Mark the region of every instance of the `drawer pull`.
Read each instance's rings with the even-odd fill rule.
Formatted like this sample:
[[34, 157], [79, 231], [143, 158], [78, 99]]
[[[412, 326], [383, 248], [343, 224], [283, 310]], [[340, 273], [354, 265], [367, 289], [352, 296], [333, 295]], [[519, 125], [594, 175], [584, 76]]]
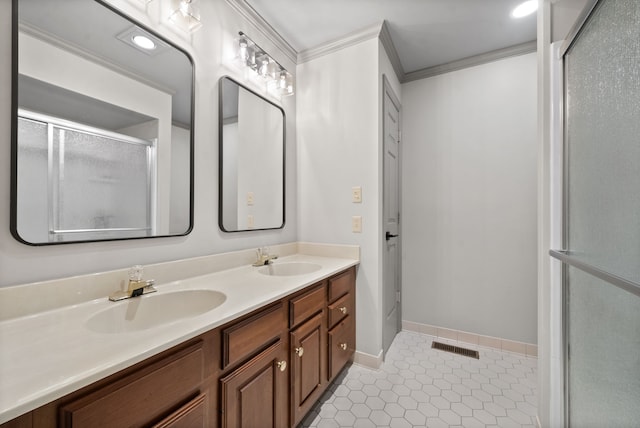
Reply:
[[347, 307], [345, 306], [341, 307], [340, 306], [339, 311], [343, 314], [347, 314]]
[[302, 357], [304, 353], [304, 351], [303, 347], [296, 347], [295, 350], [296, 355], [300, 357]]
[[283, 372], [285, 371], [287, 366], [287, 362], [283, 360], [276, 363], [277, 366], [281, 372]]
[[342, 350], [347, 350], [347, 346], [348, 347], [346, 342], [344, 343], [340, 343], [339, 346]]

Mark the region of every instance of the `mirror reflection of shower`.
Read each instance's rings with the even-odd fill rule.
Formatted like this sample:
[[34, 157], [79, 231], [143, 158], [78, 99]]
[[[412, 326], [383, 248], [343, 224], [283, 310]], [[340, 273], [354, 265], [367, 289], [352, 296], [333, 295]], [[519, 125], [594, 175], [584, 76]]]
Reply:
[[[68, 241], [141, 237], [152, 236], [155, 232], [154, 202], [157, 192], [156, 179], [156, 139], [147, 140], [26, 111], [20, 109], [18, 117], [18, 130], [20, 142], [18, 157], [22, 168], [18, 168], [18, 214], [22, 220], [20, 234], [30, 242], [64, 242]], [[146, 125], [152, 127], [154, 121]]]

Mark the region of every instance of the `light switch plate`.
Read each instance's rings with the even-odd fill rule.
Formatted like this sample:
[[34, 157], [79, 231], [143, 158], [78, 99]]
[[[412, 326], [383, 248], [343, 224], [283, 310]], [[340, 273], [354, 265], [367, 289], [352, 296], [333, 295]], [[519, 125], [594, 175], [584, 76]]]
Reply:
[[254, 196], [253, 192], [247, 192], [247, 205], [251, 206], [254, 205]]
[[361, 233], [362, 229], [362, 217], [360, 216], [353, 216], [352, 219], [352, 232], [355, 233]]
[[352, 202], [355, 203], [362, 203], [362, 188], [359, 186], [357, 186], [352, 188]]

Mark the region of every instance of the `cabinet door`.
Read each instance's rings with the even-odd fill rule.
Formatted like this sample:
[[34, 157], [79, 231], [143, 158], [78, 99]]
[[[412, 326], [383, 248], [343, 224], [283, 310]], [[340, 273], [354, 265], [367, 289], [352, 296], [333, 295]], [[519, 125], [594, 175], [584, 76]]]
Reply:
[[280, 428], [288, 425], [288, 369], [286, 359], [287, 353], [281, 341], [279, 341], [220, 380], [221, 388], [221, 427], [226, 428]]
[[327, 365], [326, 340], [326, 333], [323, 313], [321, 312], [290, 333], [291, 354], [290, 359], [292, 368], [291, 372], [292, 378], [292, 426], [296, 426], [303, 418], [323, 392], [327, 383], [326, 369]]
[[328, 344], [329, 354], [328, 369], [329, 381], [333, 380], [336, 376], [348, 362], [355, 352], [355, 323], [353, 315], [349, 315], [328, 333]]

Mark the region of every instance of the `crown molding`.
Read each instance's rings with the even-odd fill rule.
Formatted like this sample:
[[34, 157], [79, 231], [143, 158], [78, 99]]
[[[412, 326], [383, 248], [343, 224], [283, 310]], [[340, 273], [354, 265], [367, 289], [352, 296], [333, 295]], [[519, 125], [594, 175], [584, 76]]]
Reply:
[[456, 61], [411, 72], [405, 74], [404, 79], [400, 82], [405, 83], [438, 75], [495, 61], [514, 56], [523, 55], [537, 51], [537, 43], [534, 39], [533, 41], [527, 42], [520, 44], [461, 59]]
[[379, 36], [383, 23], [383, 21], [354, 32], [350, 33], [345, 36], [328, 42], [316, 47], [304, 50], [298, 53], [297, 62], [299, 64], [306, 62], [325, 55], [330, 54], [345, 48]]
[[399, 81], [403, 82], [405, 78], [405, 72], [400, 60], [399, 55], [396, 49], [391, 36], [386, 19], [382, 24], [379, 35], [379, 38], [385, 50], [394, 70]]
[[244, 0], [226, 0], [227, 3], [237, 12], [252, 24], [256, 28], [272, 43], [291, 61], [296, 65], [298, 53], [263, 17]]

